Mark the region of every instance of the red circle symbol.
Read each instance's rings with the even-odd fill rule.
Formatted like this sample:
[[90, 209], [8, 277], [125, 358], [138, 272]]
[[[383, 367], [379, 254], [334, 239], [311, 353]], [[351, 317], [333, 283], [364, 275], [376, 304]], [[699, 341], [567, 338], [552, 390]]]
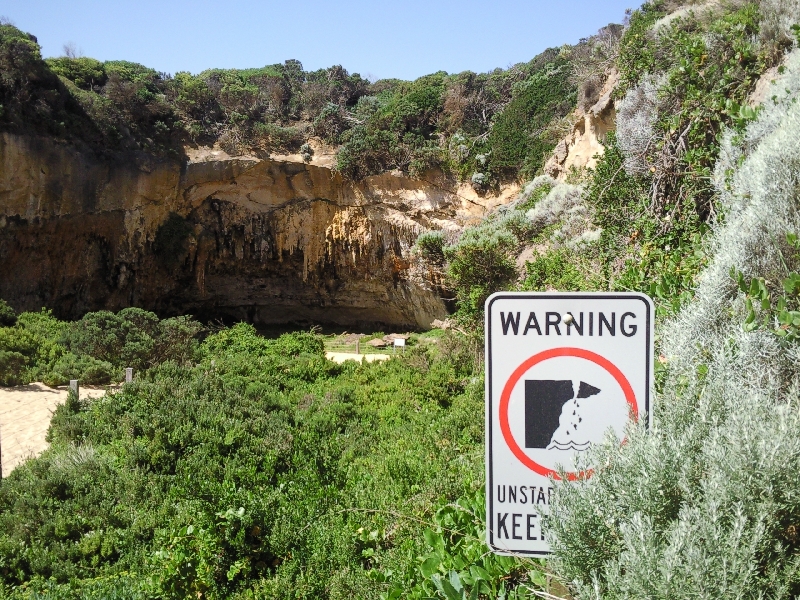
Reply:
[[[576, 357], [591, 361], [604, 369], [612, 375], [621, 388], [630, 407], [634, 419], [638, 418], [638, 406], [634, 392], [629, 382], [622, 372], [615, 365], [605, 358], [593, 352], [583, 349], [568, 347], [563, 347], [546, 350], [534, 355], [523, 362], [511, 375], [504, 387], [500, 398], [499, 413], [501, 430], [506, 443], [517, 459], [530, 469], [544, 476], [553, 476], [559, 480], [557, 472], [534, 461], [522, 450], [514, 438], [509, 425], [508, 412], [511, 394], [519, 380], [530, 368], [546, 360], [558, 357]], [[591, 471], [582, 471], [578, 473], [568, 473], [567, 477], [571, 480], [591, 475]]]

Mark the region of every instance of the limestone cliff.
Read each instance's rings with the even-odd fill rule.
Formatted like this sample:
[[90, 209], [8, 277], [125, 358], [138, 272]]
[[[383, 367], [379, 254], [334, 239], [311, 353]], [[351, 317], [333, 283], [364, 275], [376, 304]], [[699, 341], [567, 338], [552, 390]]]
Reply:
[[194, 149], [179, 161], [141, 165], [108, 161], [48, 138], [24, 137], [0, 133], [0, 295], [19, 310], [37, 310], [42, 306], [51, 307], [61, 317], [77, 317], [87, 311], [138, 306], [166, 315], [189, 313], [201, 318], [243, 319], [262, 324], [308, 321], [348, 325], [379, 323], [422, 328], [446, 313], [440, 293], [409, 276], [409, 249], [422, 228], [440, 228], [456, 218], [483, 213], [483, 202], [433, 175], [420, 182], [395, 174], [376, 175], [359, 182], [348, 181], [326, 166], [282, 158], [230, 157], [221, 151]]
[[604, 149], [603, 142], [607, 133], [615, 129], [616, 113], [613, 94], [620, 75], [613, 69], [608, 75], [597, 102], [587, 110], [576, 109], [574, 116], [574, 126], [571, 132], [557, 144], [552, 155], [544, 166], [544, 172], [557, 179], [564, 180], [571, 169], [593, 168], [596, 166], [598, 156], [602, 156]]

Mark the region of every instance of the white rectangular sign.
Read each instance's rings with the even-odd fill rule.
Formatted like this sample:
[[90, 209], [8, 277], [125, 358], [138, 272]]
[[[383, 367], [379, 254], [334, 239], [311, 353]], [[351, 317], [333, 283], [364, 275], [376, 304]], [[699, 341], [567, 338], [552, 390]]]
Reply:
[[571, 477], [591, 475], [577, 470], [574, 459], [611, 432], [622, 441], [628, 419], [651, 418], [650, 400], [653, 383], [653, 304], [648, 296], [636, 293], [526, 293], [500, 292], [488, 297], [485, 307], [486, 329], [486, 456], [487, 542], [492, 551], [503, 554], [548, 555], [550, 546], [541, 531], [541, 509], [549, 504], [553, 490], [550, 478], [558, 478], [561, 468]]

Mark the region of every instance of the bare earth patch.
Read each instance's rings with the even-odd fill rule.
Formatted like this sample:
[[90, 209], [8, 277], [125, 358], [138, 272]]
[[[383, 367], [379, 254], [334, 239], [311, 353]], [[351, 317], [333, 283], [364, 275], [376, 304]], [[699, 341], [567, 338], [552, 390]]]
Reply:
[[387, 354], [362, 354], [339, 352], [327, 352], [326, 357], [330, 360], [340, 364], [347, 360], [355, 360], [359, 362], [363, 359], [365, 359], [369, 362], [387, 360], [392, 357]]
[[[32, 456], [36, 456], [48, 448], [45, 438], [52, 415], [58, 405], [64, 403], [68, 394], [68, 387], [51, 388], [37, 382], [25, 386], [9, 387], [0, 387], [0, 450], [2, 461], [2, 476], [6, 476], [17, 466]], [[103, 396], [106, 392], [105, 388], [80, 388], [80, 398], [95, 398]]]

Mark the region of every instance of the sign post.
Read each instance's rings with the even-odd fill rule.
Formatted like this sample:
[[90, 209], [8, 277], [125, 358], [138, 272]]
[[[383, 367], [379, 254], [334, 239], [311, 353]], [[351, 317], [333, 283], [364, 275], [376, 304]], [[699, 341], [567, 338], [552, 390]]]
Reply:
[[591, 468], [580, 470], [580, 455], [611, 434], [622, 442], [628, 421], [651, 418], [650, 400], [653, 383], [653, 306], [649, 297], [636, 293], [523, 293], [501, 292], [488, 297], [485, 307], [486, 331], [486, 456], [487, 544], [499, 554], [549, 555], [549, 544], [541, 528], [541, 510], [549, 505], [553, 490], [550, 478], [559, 479], [562, 473], [570, 479], [591, 476]]

